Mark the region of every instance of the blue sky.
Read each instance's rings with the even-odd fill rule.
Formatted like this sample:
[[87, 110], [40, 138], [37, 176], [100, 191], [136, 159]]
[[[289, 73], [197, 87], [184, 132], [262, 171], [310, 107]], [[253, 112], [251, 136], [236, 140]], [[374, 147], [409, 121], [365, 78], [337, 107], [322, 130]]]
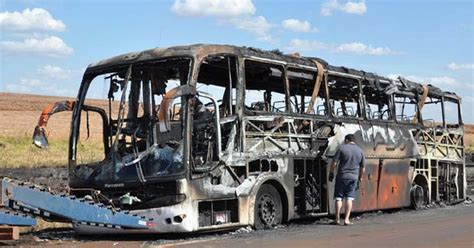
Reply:
[[298, 51], [303, 55], [320, 57], [335, 65], [341, 65], [392, 77], [400, 75], [422, 83], [430, 83], [460, 94], [463, 98], [465, 122], [474, 123], [474, 10], [474, 1], [462, 0], [458, 1], [356, 0], [291, 1], [287, 0], [268, 1], [250, 0], [172, 0], [168, 1], [122, 0], [80, 1], [0, 0], [0, 64], [0, 91], [54, 95], [74, 96], [79, 86], [81, 75], [88, 64], [101, 59], [132, 51], [186, 44], [201, 43], [229, 44], [281, 50], [288, 53]]

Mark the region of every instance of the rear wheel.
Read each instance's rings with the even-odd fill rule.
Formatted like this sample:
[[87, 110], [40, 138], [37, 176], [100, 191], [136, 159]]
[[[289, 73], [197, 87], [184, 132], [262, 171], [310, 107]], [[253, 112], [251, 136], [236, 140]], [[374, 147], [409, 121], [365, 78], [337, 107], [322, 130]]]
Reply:
[[424, 206], [426, 205], [425, 191], [424, 191], [423, 187], [417, 184], [416, 184], [412, 187], [411, 192], [411, 203], [413, 208], [415, 209], [419, 209]]
[[254, 226], [256, 229], [260, 229], [272, 227], [282, 223], [282, 217], [283, 213], [282, 208], [282, 202], [279, 194], [277, 190], [272, 185], [268, 184], [263, 184], [257, 194], [254, 211]]

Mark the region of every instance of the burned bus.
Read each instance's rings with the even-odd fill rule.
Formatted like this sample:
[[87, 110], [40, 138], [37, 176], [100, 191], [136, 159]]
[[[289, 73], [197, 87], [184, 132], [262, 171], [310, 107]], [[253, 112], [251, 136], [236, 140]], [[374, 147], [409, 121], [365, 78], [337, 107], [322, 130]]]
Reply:
[[[154, 49], [121, 55], [89, 65], [83, 77], [76, 101], [60, 103], [49, 109], [35, 132], [35, 143], [42, 147], [48, 146], [43, 127], [51, 113], [72, 109], [69, 151], [69, 173], [70, 193], [78, 196], [95, 195], [94, 200], [152, 219], [158, 224], [147, 232], [189, 232], [240, 227], [250, 225], [256, 228], [271, 227], [290, 220], [310, 216], [333, 215], [333, 183], [328, 181], [328, 165], [346, 134], [353, 133], [366, 156], [366, 170], [354, 203], [354, 211], [413, 207], [418, 208], [433, 201], [454, 202], [466, 198], [463, 128], [460, 97], [430, 85], [421, 84], [402, 78], [392, 79], [359, 70], [334, 66], [319, 58], [283, 54], [278, 51], [264, 51], [254, 48], [200, 44]], [[81, 153], [85, 146], [84, 130], [101, 130], [101, 155], [92, 160], [82, 160]], [[90, 100], [97, 96], [97, 89], [106, 89], [108, 101], [107, 107], [94, 106]], [[83, 233], [108, 232], [107, 228], [75, 224], [76, 229]], [[89, 122], [89, 115], [97, 115], [100, 122]]]

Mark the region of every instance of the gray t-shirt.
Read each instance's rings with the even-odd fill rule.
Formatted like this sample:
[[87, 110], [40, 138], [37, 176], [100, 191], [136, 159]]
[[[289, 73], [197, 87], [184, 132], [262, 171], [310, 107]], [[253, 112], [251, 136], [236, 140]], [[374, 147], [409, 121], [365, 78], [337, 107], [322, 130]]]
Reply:
[[335, 153], [334, 160], [339, 162], [338, 167], [337, 178], [346, 179], [353, 179], [357, 181], [360, 167], [365, 167], [365, 160], [364, 155], [361, 149], [357, 145], [349, 143], [350, 144], [341, 144], [337, 152]]

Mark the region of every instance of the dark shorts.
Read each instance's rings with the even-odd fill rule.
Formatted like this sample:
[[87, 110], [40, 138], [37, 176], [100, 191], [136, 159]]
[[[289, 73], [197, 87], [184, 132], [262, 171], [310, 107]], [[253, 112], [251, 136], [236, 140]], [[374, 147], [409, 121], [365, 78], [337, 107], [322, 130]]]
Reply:
[[357, 183], [357, 180], [351, 179], [346, 179], [336, 178], [334, 193], [334, 199], [337, 200], [347, 199], [350, 200], [354, 200]]

